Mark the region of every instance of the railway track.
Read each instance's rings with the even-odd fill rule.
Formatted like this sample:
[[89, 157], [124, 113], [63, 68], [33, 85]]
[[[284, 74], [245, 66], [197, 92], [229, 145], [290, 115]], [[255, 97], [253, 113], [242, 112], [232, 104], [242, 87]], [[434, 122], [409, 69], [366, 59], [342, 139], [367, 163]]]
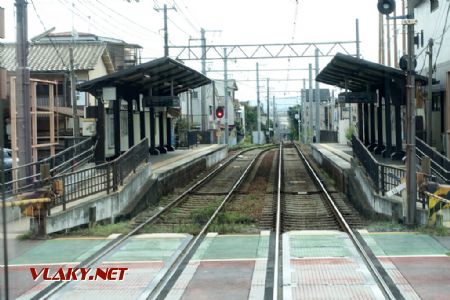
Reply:
[[272, 299], [280, 299], [282, 280], [279, 275], [282, 271], [280, 262], [282, 254], [281, 232], [293, 230], [340, 230], [346, 232], [386, 299], [403, 299], [402, 295], [370, 249], [365, 243], [363, 239], [355, 229], [363, 225], [363, 221], [352, 207], [346, 203], [339, 193], [330, 194], [327, 190], [319, 177], [297, 145], [293, 144], [284, 148], [280, 144], [280, 156], [278, 172], [279, 176], [276, 213], [277, 219], [275, 226], [276, 238], [274, 255], [272, 259], [274, 261], [273, 292]]
[[[166, 274], [156, 286], [150, 290], [145, 290], [141, 298], [159, 299], [164, 297], [177, 275], [182, 271], [182, 267], [191, 256], [203, 239], [208, 228], [234, 192], [235, 192], [253, 166], [259, 155], [268, 148], [259, 148], [242, 151], [232, 157], [194, 184], [180, 195], [171, 201], [162, 209], [158, 211], [152, 210], [145, 212], [134, 222], [134, 226], [127, 234], [119, 236], [77, 266], [77, 269], [91, 267], [100, 263], [110, 253], [116, 250], [127, 240], [134, 235], [138, 234], [145, 226], [154, 225], [157, 232], [180, 224], [184, 221], [189, 219], [196, 210], [208, 208], [210, 213], [195, 231], [196, 236], [187, 244], [181, 254], [172, 264]], [[56, 296], [58, 292], [69, 284], [75, 284], [68, 281], [59, 281], [53, 283], [34, 296], [32, 299], [46, 299]]]
[[[180, 195], [164, 203], [165, 208], [145, 211], [135, 219], [133, 228], [128, 234], [118, 237], [77, 267], [90, 267], [100, 263], [108, 254], [118, 248], [125, 241], [142, 230], [146, 232], [185, 232], [187, 227], [194, 236], [171, 262], [160, 281], [142, 292], [140, 299], [164, 299], [205, 237], [211, 225], [215, 222], [222, 211], [241, 211], [248, 201], [248, 197], [255, 197], [256, 201], [264, 204], [259, 207], [249, 207], [249, 213], [253, 213], [257, 231], [264, 229], [271, 229], [274, 250], [269, 252], [274, 265], [273, 274], [268, 270], [268, 280], [273, 283], [272, 295], [265, 298], [280, 299], [282, 283], [281, 268], [282, 254], [282, 233], [293, 230], [341, 230], [348, 234], [387, 299], [402, 299], [401, 295], [392, 283], [373, 255], [354, 229], [364, 225], [364, 221], [350, 205], [346, 203], [342, 195], [335, 191], [330, 195], [300, 150], [294, 144], [283, 148], [281, 144], [278, 152], [273, 149], [257, 149], [237, 154], [212, 172], [194, 184]], [[57, 282], [48, 287], [33, 298], [38, 299], [55, 296], [69, 282]]]

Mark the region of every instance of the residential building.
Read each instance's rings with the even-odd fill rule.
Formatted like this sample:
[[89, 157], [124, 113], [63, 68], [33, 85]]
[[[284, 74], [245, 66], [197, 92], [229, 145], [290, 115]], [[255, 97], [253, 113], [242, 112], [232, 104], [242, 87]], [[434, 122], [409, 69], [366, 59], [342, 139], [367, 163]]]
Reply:
[[[450, 22], [448, 22], [450, 7], [450, 1], [446, 0], [422, 0], [417, 2], [415, 10], [415, 19], [417, 19], [417, 23], [415, 27], [415, 31], [423, 35], [424, 44], [419, 46], [416, 50], [417, 58], [417, 66], [416, 71], [423, 76], [428, 76], [429, 72], [429, 47], [428, 43], [432, 38], [433, 42], [432, 60], [433, 66], [433, 76], [438, 82], [432, 86], [432, 141], [431, 146], [435, 147], [438, 151], [445, 152], [450, 157], [450, 149], [447, 145], [450, 141], [448, 137], [450, 126], [450, 53], [448, 50], [450, 47], [450, 34], [448, 31]], [[421, 127], [426, 127], [426, 114], [425, 110], [427, 95], [427, 86], [423, 86], [421, 93], [418, 94], [417, 109], [417, 115], [421, 123]]]
[[[54, 123], [55, 133], [58, 141], [64, 146], [64, 140], [72, 139], [73, 131], [73, 116], [70, 89], [70, 51], [73, 51], [73, 68], [77, 84], [110, 74], [116, 70], [126, 68], [138, 64], [140, 59], [140, 45], [131, 45], [119, 40], [108, 38], [104, 38], [91, 34], [80, 33], [74, 37], [68, 32], [62, 33], [52, 33], [46, 36], [32, 39], [29, 47], [28, 62], [30, 70], [30, 76], [37, 85], [31, 94], [35, 93], [37, 100], [36, 107], [39, 112], [51, 111], [55, 114]], [[11, 43], [1, 45], [2, 57], [1, 66], [7, 70], [7, 81], [9, 86], [7, 98], [9, 104], [14, 93], [11, 89], [17, 66], [16, 59], [16, 45]], [[78, 118], [84, 116], [84, 106], [95, 105], [95, 97], [83, 92], [76, 92]], [[42, 143], [46, 143], [45, 139], [50, 135], [50, 127], [49, 122], [43, 122], [49, 118], [42, 113], [37, 118], [37, 133]], [[49, 103], [49, 88], [47, 82], [54, 82], [54, 103]], [[11, 117], [6, 115], [8, 139], [11, 142]], [[39, 156], [49, 154], [44, 151]]]

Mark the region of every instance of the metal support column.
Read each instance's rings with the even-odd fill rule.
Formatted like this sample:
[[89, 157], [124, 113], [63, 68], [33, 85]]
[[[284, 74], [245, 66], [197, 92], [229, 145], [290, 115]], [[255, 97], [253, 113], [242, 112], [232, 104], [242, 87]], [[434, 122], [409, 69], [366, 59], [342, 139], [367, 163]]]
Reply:
[[105, 110], [103, 101], [101, 98], [97, 98], [97, 108], [98, 106], [96, 125], [97, 145], [95, 148], [95, 154], [94, 152], [95, 161], [98, 165], [105, 162]]
[[368, 103], [364, 103], [363, 105], [364, 115], [364, 143], [367, 147], [368, 146], [370, 145], [369, 134], [369, 116], [368, 107]]
[[382, 101], [383, 97], [379, 90], [377, 94], [378, 101], [377, 110], [377, 145], [374, 151], [375, 154], [381, 154], [382, 152], [385, 148], [383, 144], [383, 128], [382, 107]]
[[164, 112], [160, 111], [158, 114], [159, 128], [159, 142], [160, 146], [158, 148], [159, 152], [163, 154], [167, 153], [167, 150], [164, 145], [164, 122], [163, 118], [164, 116]]
[[113, 103], [113, 117], [114, 137], [114, 154], [116, 157], [120, 156], [121, 150], [120, 122], [120, 117], [121, 99], [120, 97], [116, 97], [119, 99], [114, 100]]
[[370, 117], [369, 115], [370, 121], [370, 148], [369, 146], [370, 151], [374, 151], [372, 150], [376, 147], [375, 128], [375, 106], [373, 102], [372, 102], [369, 104], [370, 108]]
[[139, 95], [138, 107], [139, 111], [140, 127], [140, 138], [141, 140], [145, 138], [145, 110], [144, 108], [145, 106], [143, 102], [143, 96], [141, 95]]
[[387, 76], [385, 76], [385, 91], [384, 95], [385, 103], [385, 125], [386, 145], [385, 149], [382, 153], [383, 158], [384, 157], [389, 157], [392, 153], [393, 149], [392, 148], [392, 139], [391, 106], [391, 78]]
[[126, 102], [128, 102], [127, 112], [128, 124], [128, 148], [131, 148], [133, 145], [134, 147], [134, 123], [133, 104], [134, 99], [130, 99]]
[[396, 103], [394, 107], [395, 123], [395, 144], [396, 142], [395, 148], [395, 152], [390, 157], [394, 160], [401, 160], [404, 156], [405, 153], [402, 149], [402, 143], [401, 122], [401, 108], [400, 103]]
[[363, 111], [363, 107], [362, 103], [358, 103], [357, 106], [357, 111], [358, 117], [357, 115], [358, 121], [358, 138], [362, 141], [364, 141], [364, 124], [363, 115], [364, 117]]

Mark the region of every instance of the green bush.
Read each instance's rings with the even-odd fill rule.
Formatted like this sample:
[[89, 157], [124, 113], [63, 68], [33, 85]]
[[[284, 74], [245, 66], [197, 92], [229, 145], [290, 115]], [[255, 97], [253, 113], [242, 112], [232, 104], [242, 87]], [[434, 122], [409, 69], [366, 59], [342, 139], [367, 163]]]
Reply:
[[351, 141], [352, 137], [354, 133], [354, 127], [352, 126], [350, 126], [346, 131], [345, 135], [347, 139], [347, 140]]

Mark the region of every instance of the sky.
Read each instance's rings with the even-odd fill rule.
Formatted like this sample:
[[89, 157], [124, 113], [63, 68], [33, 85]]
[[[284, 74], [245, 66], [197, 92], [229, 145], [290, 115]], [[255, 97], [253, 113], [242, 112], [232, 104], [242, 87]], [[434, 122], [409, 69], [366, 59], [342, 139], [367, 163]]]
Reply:
[[[183, 46], [189, 44], [199, 44], [200, 28], [206, 29], [206, 44], [245, 44], [356, 41], [355, 20], [359, 19], [362, 58], [374, 61], [378, 60], [378, 21], [377, 0], [188, 0], [28, 0], [29, 39], [52, 27], [56, 27], [55, 32], [70, 31], [74, 28], [79, 32], [88, 32], [103, 36], [116, 38], [143, 46], [143, 61], [163, 56], [163, 13], [155, 10], [166, 4], [177, 9], [168, 11], [169, 45]], [[260, 100], [266, 101], [266, 78], [272, 79], [269, 84], [270, 100], [274, 94], [281, 105], [288, 106], [297, 104], [299, 91], [303, 85], [302, 78], [308, 78], [308, 71], [293, 71], [265, 72], [264, 69], [306, 69], [309, 63], [314, 64], [314, 59], [308, 58], [282, 59], [228, 60], [228, 69], [239, 70], [255, 70], [258, 61], [260, 70]], [[256, 71], [229, 72], [228, 78], [238, 79], [238, 100], [256, 100]], [[6, 27], [6, 41], [15, 41], [15, 9], [13, 0], [0, 0], [0, 6], [5, 7]], [[206, 70], [223, 70], [223, 61], [208, 61]], [[223, 79], [223, 72], [209, 72], [208, 76], [214, 79]], [[200, 71], [200, 61], [188, 61], [186, 64]], [[319, 61], [320, 69], [324, 67], [331, 58], [323, 57]], [[354, 53], [356, 48], [352, 45], [348, 48]], [[175, 49], [170, 49], [170, 54], [175, 56]]]

